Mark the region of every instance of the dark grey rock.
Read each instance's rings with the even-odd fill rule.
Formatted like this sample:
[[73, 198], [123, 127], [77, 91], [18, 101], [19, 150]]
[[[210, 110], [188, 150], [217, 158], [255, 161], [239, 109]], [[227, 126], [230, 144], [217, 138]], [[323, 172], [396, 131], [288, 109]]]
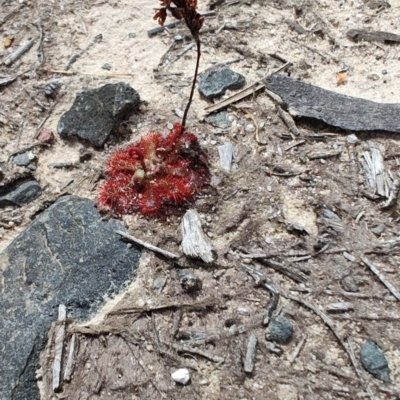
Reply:
[[385, 382], [390, 382], [390, 370], [385, 356], [381, 349], [371, 340], [367, 339], [366, 343], [364, 345], [361, 349], [360, 354], [361, 363], [366, 370], [378, 379]]
[[293, 327], [291, 321], [284, 316], [280, 315], [276, 317], [272, 317], [270, 322], [266, 330], [266, 340], [273, 341], [279, 344], [283, 344], [287, 343], [291, 340], [293, 333]]
[[60, 87], [61, 86], [59, 82], [55, 81], [53, 82], [51, 82], [45, 85], [43, 89], [44, 92], [47, 97], [54, 98], [57, 94]]
[[215, 127], [222, 129], [226, 129], [230, 127], [231, 123], [228, 116], [228, 113], [223, 111], [224, 112], [220, 112], [216, 113], [210, 115], [205, 118], [206, 122], [207, 122], [211, 124]]
[[178, 269], [177, 272], [177, 276], [183, 289], [188, 292], [192, 292], [200, 290], [202, 287], [202, 283], [200, 279], [189, 271], [180, 269]]
[[109, 70], [113, 69], [112, 68], [112, 65], [108, 63], [106, 63], [102, 65], [102, 69]]
[[33, 221], [30, 226], [15, 239], [0, 255], [0, 344], [0, 400], [34, 400], [39, 399], [36, 377], [40, 352], [44, 348], [50, 326], [57, 318], [58, 304], [65, 304], [68, 309], [68, 316], [77, 319], [86, 319], [101, 306], [105, 295], [109, 296], [119, 291], [133, 278], [138, 263], [140, 252], [136, 247], [130, 247], [116, 234], [114, 230], [126, 230], [121, 222], [113, 219], [103, 220], [92, 201], [73, 196], [67, 196], [61, 198]]
[[26, 151], [28, 152], [23, 152], [25, 153], [15, 155], [12, 159], [13, 163], [19, 166], [28, 166], [31, 162], [31, 161], [35, 160], [36, 157], [32, 151]]
[[206, 72], [201, 78], [199, 82], [198, 89], [200, 93], [204, 96], [209, 99], [222, 95], [229, 89], [233, 90], [242, 88], [245, 84], [245, 80], [244, 76], [231, 70], [231, 69], [225, 66], [220, 66], [211, 69]]
[[377, 236], [379, 236], [385, 231], [386, 227], [384, 224], [381, 224], [371, 229], [371, 232], [375, 234]]
[[359, 287], [360, 279], [351, 275], [348, 275], [341, 280], [341, 285], [343, 289], [344, 290], [348, 292], [357, 292], [359, 291]]
[[110, 135], [117, 127], [122, 120], [129, 118], [129, 114], [137, 107], [140, 101], [140, 96], [134, 89], [124, 82], [120, 82], [116, 84], [107, 84], [97, 89], [87, 90], [78, 94], [70, 110], [65, 113], [60, 119], [57, 128], [58, 132], [63, 138], [72, 135], [88, 140], [96, 147], [102, 146]]
[[28, 204], [39, 196], [42, 190], [37, 181], [35, 180], [29, 180], [18, 185], [7, 188], [0, 192], [0, 207], [4, 207], [10, 205], [22, 206]]

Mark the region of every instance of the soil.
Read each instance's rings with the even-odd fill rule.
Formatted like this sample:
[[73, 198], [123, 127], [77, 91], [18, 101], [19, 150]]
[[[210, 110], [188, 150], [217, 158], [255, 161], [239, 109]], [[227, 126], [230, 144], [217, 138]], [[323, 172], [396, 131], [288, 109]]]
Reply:
[[[202, 280], [202, 289], [188, 294], [179, 283], [176, 264], [144, 250], [135, 283], [114, 299], [107, 299], [104, 309], [90, 321], [69, 321], [65, 355], [69, 350], [72, 335], [77, 338], [72, 381], [64, 382], [61, 393], [52, 393], [53, 328], [49, 333], [49, 341], [38, 373], [42, 399], [323, 399], [400, 398], [400, 303], [361, 260], [366, 257], [394, 287], [400, 289], [398, 225], [399, 205], [383, 208], [386, 198], [371, 199], [365, 195], [367, 184], [362, 162], [366, 151], [375, 147], [382, 153], [386, 172], [398, 177], [400, 149], [397, 136], [389, 133], [356, 133], [357, 143], [348, 140], [350, 133], [311, 121], [296, 120], [301, 136], [293, 138], [263, 90], [227, 109], [232, 125], [224, 133], [204, 122], [206, 102], [196, 91], [186, 127], [198, 136], [209, 156], [212, 184], [192, 205], [200, 214], [204, 230], [215, 251], [215, 262], [209, 265], [183, 257], [177, 262]], [[19, 75], [16, 81], [0, 89], [0, 163], [4, 176], [3, 183], [31, 173], [43, 188], [41, 196], [24, 208], [3, 208], [0, 217], [0, 250], [4, 249], [36, 215], [65, 193], [95, 199], [105, 160], [119, 147], [154, 129], [166, 133], [185, 107], [190, 88], [196, 54], [194, 48], [179, 56], [192, 39], [183, 25], [149, 38], [146, 32], [156, 24], [152, 19], [157, 2], [119, 0], [83, 2], [70, 0], [21, 2], [1, 1], [0, 22], [0, 62], [29, 38], [41, 37], [32, 48], [9, 67], [0, 64], [0, 75]], [[250, 85], [290, 61], [293, 65], [283, 73], [336, 92], [379, 102], [400, 103], [399, 46], [392, 44], [353, 41], [345, 35], [349, 29], [366, 29], [399, 33], [400, 4], [395, 0], [390, 5], [383, 0], [356, 1], [246, 1], [221, 1], [203, 26], [201, 72], [217, 64], [226, 64], [244, 76]], [[62, 140], [56, 132], [57, 122], [80, 90], [120, 81], [128, 82], [142, 97], [140, 109], [118, 128], [102, 150], [74, 139]], [[180, 224], [184, 209], [164, 218], [150, 219], [134, 214], [123, 218], [133, 236], [175, 253], [180, 253]], [[266, 342], [263, 322], [271, 294], [250, 275], [245, 267], [262, 274], [281, 294], [276, 312], [285, 315], [293, 323], [294, 335], [288, 345]], [[391, 383], [380, 382], [367, 373], [360, 364], [359, 351], [367, 339], [371, 339], [385, 352], [391, 372]], [[9, 158], [16, 151], [36, 143], [41, 130], [53, 131], [55, 139], [51, 146], [33, 146], [37, 159], [35, 171], [14, 166]], [[236, 161], [230, 174], [220, 169], [217, 146], [227, 141], [234, 143]], [[254, 371], [246, 373], [243, 367], [248, 339], [253, 333], [257, 339]], [[171, 373], [184, 366], [190, 370], [191, 382], [183, 387], [171, 380]], [[242, 258], [244, 253], [267, 255], [266, 259], [282, 265], [293, 274], [290, 278], [264, 259]], [[103, 40], [93, 44], [65, 71], [71, 57], [87, 47], [100, 32]], [[352, 306], [341, 312], [327, 312], [331, 303], [350, 302]], [[61, 86], [52, 97], [46, 97], [43, 88], [56, 80]], [[330, 316], [328, 323], [303, 302]], [[81, 152], [91, 152], [91, 160], [79, 162]], [[211, 4], [199, 3], [199, 11], [209, 11]], [[63, 162], [71, 166], [57, 169], [50, 165]], [[372, 233], [377, 226], [384, 225], [383, 233]], [[260, 142], [255, 139], [255, 121], [259, 130]], [[307, 157], [311, 152], [323, 154], [316, 158]], [[1, 18], [16, 10], [6, 21]], [[355, 363], [349, 359], [353, 348]], [[112, 70], [101, 68], [108, 62]]]

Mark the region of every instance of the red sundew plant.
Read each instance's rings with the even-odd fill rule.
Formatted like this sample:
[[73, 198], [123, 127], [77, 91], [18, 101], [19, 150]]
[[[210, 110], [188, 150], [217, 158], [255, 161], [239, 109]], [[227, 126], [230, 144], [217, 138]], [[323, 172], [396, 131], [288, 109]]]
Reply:
[[98, 198], [98, 205], [101, 210], [120, 215], [139, 211], [145, 215], [150, 216], [158, 215], [169, 206], [183, 205], [192, 200], [193, 198], [209, 180], [209, 175], [206, 156], [201, 149], [196, 136], [184, 131], [181, 124], [177, 123], [167, 136], [163, 136], [157, 132], [151, 132], [144, 136], [139, 143], [130, 145], [124, 149], [117, 152], [110, 158], [106, 166], [107, 181], [101, 188]]
[[205, 19], [196, 11], [197, 5], [197, 0], [160, 0], [161, 8], [157, 9], [154, 18], [163, 26], [169, 10], [176, 19], [184, 19], [196, 43], [197, 49], [197, 59], [193, 82], [188, 102], [183, 116], [182, 123], [176, 123], [168, 135], [164, 136], [157, 132], [151, 132], [145, 135], [138, 143], [129, 145], [125, 148], [116, 152], [107, 162], [105, 172], [107, 176], [106, 182], [101, 186], [97, 200], [98, 209], [115, 215], [119, 215], [140, 212], [148, 216], [155, 216], [167, 211], [167, 207], [185, 205], [193, 199], [209, 181], [209, 174], [206, 155], [202, 150], [195, 135], [186, 131], [185, 126], [187, 116], [193, 96], [200, 58], [200, 45], [199, 32]]

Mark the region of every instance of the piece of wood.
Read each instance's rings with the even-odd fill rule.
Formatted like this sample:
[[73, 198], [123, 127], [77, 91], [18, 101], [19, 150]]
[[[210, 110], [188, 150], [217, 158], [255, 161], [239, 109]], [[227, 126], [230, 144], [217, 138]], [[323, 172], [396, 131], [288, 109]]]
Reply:
[[34, 39], [29, 40], [23, 44], [6, 58], [3, 62], [4, 65], [8, 67], [10, 66], [17, 60], [26, 52], [33, 46], [38, 38], [34, 38]]
[[182, 234], [182, 241], [181, 248], [184, 254], [189, 257], [202, 259], [205, 263], [210, 263], [214, 261], [214, 258], [212, 252], [212, 247], [203, 232], [199, 215], [195, 209], [189, 209], [185, 214], [182, 220], [181, 226]]
[[56, 392], [60, 390], [61, 384], [61, 370], [64, 342], [66, 330], [65, 322], [67, 313], [65, 305], [60, 304], [58, 312], [58, 320], [57, 322], [58, 326], [55, 337], [54, 350], [53, 375], [53, 391]]
[[382, 31], [377, 31], [358, 29], [351, 29], [346, 33], [347, 37], [357, 42], [364, 41], [373, 42], [377, 42], [386, 44], [395, 43], [400, 43], [400, 35], [388, 32]]
[[166, 257], [173, 259], [178, 259], [180, 255], [177, 255], [168, 251], [164, 250], [149, 243], [143, 241], [130, 235], [125, 233], [125, 232], [117, 230], [116, 233], [133, 242], [136, 244], [138, 244], [143, 247], [154, 252], [161, 254]]
[[232, 165], [234, 157], [234, 151], [233, 146], [231, 142], [225, 142], [225, 143], [219, 146], [218, 145], [218, 149], [220, 160], [220, 165], [222, 169], [228, 172], [232, 171]]
[[256, 336], [252, 333], [249, 337], [247, 342], [246, 357], [245, 355], [244, 366], [244, 371], [247, 373], [252, 373], [254, 368], [254, 362], [256, 350], [257, 340]]
[[67, 361], [64, 373], [64, 381], [69, 382], [71, 381], [71, 379], [73, 372], [74, 366], [75, 352], [76, 334], [73, 334], [71, 339], [70, 344]]
[[294, 116], [312, 118], [323, 121], [328, 124], [347, 130], [360, 131], [373, 131], [378, 130], [383, 131], [400, 133], [400, 104], [392, 103], [379, 103], [363, 99], [343, 95], [302, 82], [283, 75], [278, 75], [274, 74], [266, 78], [266, 88], [273, 92], [282, 98], [290, 114]]
[[362, 261], [377, 277], [387, 288], [398, 301], [400, 301], [400, 293], [384, 276], [378, 269], [378, 268], [371, 263], [365, 256], [361, 256]]

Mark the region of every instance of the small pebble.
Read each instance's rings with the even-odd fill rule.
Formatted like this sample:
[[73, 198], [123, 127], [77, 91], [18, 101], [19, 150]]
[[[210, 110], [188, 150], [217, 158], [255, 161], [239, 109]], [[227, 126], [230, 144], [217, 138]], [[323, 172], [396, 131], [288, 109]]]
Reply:
[[385, 69], [383, 70], [382, 71], [382, 75], [385, 75], [389, 72]]
[[190, 378], [190, 373], [188, 369], [186, 368], [181, 368], [172, 373], [171, 376], [174, 381], [183, 385], [185, 385], [189, 382]]
[[371, 232], [375, 234], [376, 236], [380, 236], [385, 230], [386, 228], [384, 224], [381, 224], [371, 229]]
[[366, 343], [364, 345], [361, 349], [360, 354], [361, 363], [366, 370], [378, 379], [385, 382], [390, 382], [390, 370], [385, 356], [381, 349], [371, 340], [367, 339]]
[[109, 70], [113, 69], [112, 68], [112, 65], [108, 63], [104, 63], [106, 64], [103, 64], [102, 69]]
[[173, 128], [173, 124], [170, 122], [167, 123], [167, 128], [170, 130], [174, 129]]
[[253, 124], [248, 124], [247, 126], [246, 124], [245, 130], [246, 132], [250, 132], [250, 133], [255, 131], [255, 128]]
[[182, 39], [184, 38], [180, 35], [176, 35], [175, 37], [174, 35], [174, 41], [177, 42], [184, 40]]
[[132, 32], [128, 34], [129, 38], [135, 38], [137, 36], [136, 33]]
[[341, 285], [344, 291], [349, 292], [358, 292], [359, 290], [359, 280], [355, 277], [351, 275], [348, 275], [341, 280]]
[[189, 271], [185, 270], [178, 269], [177, 272], [177, 276], [183, 289], [188, 292], [192, 292], [196, 291], [201, 290], [202, 287], [202, 283], [200, 279]]
[[292, 337], [293, 333], [293, 327], [291, 321], [284, 316], [280, 314], [279, 316], [271, 318], [269, 325], [266, 330], [266, 339], [281, 344], [288, 343]]
[[36, 156], [35, 155], [32, 151], [27, 151], [27, 152], [20, 154], [17, 155], [13, 157], [13, 163], [19, 166], [28, 166], [31, 161], [35, 160]]
[[346, 141], [350, 144], [354, 144], [358, 142], [358, 139], [356, 135], [352, 134], [351, 134], [347, 136]]

